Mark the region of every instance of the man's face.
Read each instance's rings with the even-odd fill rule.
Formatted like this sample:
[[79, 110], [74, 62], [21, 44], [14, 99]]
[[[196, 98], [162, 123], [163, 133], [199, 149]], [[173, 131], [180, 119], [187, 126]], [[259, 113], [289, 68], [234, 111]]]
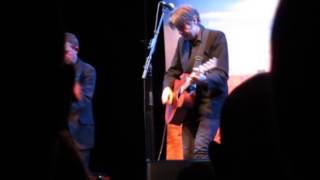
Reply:
[[67, 64], [74, 64], [76, 62], [77, 58], [78, 51], [73, 47], [72, 46], [69, 42], [66, 42], [64, 48], [64, 62]]
[[194, 22], [189, 23], [191, 24], [185, 24], [179, 27], [177, 27], [177, 29], [179, 33], [184, 39], [188, 40], [192, 40], [196, 38], [197, 33], [196, 28], [196, 24], [195, 26]]

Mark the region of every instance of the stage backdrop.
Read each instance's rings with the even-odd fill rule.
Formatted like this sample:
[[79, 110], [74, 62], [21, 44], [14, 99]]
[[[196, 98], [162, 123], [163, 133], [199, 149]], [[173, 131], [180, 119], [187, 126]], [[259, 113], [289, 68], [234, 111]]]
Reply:
[[[229, 72], [232, 82], [232, 77], [237, 76], [248, 76], [258, 73], [258, 72], [269, 71], [270, 63], [270, 40], [271, 30], [274, 14], [279, 0], [197, 0], [171, 0], [170, 2], [177, 6], [184, 4], [189, 4], [199, 10], [201, 22], [206, 27], [223, 31], [226, 35], [228, 43], [229, 53]], [[176, 42], [179, 36], [178, 32], [170, 28], [166, 22], [170, 12], [165, 11], [164, 32], [164, 36], [166, 60], [166, 69], [170, 65], [173, 54], [176, 47]], [[239, 82], [239, 77], [237, 77], [236, 82]]]
[[[208, 28], [224, 31], [228, 42], [229, 58], [229, 74], [230, 76], [228, 82], [230, 92], [237, 86], [245, 80], [255, 74], [261, 72], [265, 72], [269, 71], [270, 65], [270, 50], [271, 30], [274, 16], [279, 0], [170, 0], [165, 3], [173, 3], [176, 7], [182, 4], [189, 4], [196, 8], [200, 14], [201, 23]], [[179, 34], [176, 30], [171, 29], [167, 23], [170, 11], [166, 10], [164, 12], [164, 39], [166, 66], [166, 70], [170, 65], [176, 46]], [[167, 137], [167, 159], [178, 159], [183, 158], [179, 147], [181, 147], [181, 139], [172, 139], [172, 137], [178, 137], [180, 127], [169, 127]]]

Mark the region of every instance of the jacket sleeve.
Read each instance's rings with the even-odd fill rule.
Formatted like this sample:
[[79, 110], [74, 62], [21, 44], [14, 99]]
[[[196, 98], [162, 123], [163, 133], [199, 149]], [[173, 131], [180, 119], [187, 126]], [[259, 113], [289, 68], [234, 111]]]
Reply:
[[205, 73], [207, 78], [204, 82], [198, 82], [201, 83], [207, 83], [209, 89], [211, 89], [211, 90], [219, 93], [228, 91], [227, 90], [228, 70], [228, 52], [227, 41], [225, 36], [223, 32], [219, 31], [215, 31], [213, 37], [209, 37], [213, 39], [210, 39], [212, 44], [205, 53], [206, 53], [206, 55], [210, 57], [210, 58], [215, 57], [218, 59], [217, 66], [211, 70]]

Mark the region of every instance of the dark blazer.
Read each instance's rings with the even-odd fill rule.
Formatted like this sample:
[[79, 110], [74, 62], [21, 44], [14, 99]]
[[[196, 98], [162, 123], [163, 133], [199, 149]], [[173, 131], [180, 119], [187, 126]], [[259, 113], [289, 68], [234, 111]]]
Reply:
[[202, 91], [197, 92], [197, 98], [202, 99], [203, 97], [211, 99], [210, 100], [207, 105], [201, 105], [202, 109], [200, 113], [206, 113], [210, 119], [220, 119], [220, 110], [222, 106], [224, 100], [227, 95], [228, 91], [227, 81], [228, 79], [228, 52], [227, 41], [225, 36], [223, 32], [215, 30], [206, 29], [201, 25], [201, 32], [200, 36], [196, 40], [192, 42], [181, 37], [178, 41], [178, 44], [172, 62], [171, 66], [165, 74], [163, 84], [163, 88], [169, 86], [172, 88], [175, 80], [179, 78], [182, 73], [191, 73], [192, 69], [195, 65], [195, 57], [199, 55], [203, 59], [201, 63], [207, 62], [210, 58], [216, 57], [218, 60], [216, 68], [206, 72], [205, 74], [207, 78], [204, 82], [199, 81], [197, 85]]
[[94, 124], [93, 112], [92, 107], [92, 100], [95, 88], [96, 78], [96, 72], [94, 67], [89, 64], [86, 63], [80, 59], [79, 58], [77, 62], [75, 65], [75, 81], [80, 83], [81, 87], [82, 96], [80, 101], [73, 101], [72, 104], [71, 108], [71, 112], [75, 113], [79, 115], [80, 121], [83, 124]]
[[96, 71], [94, 67], [86, 63], [79, 58], [74, 66], [75, 70], [75, 81], [80, 83], [81, 89], [81, 99], [77, 100], [76, 98], [72, 101], [71, 108], [68, 120], [69, 122], [69, 127], [70, 133], [74, 139], [77, 147], [80, 149], [88, 149], [94, 147], [94, 134], [95, 136], [94, 128], [94, 124], [95, 124], [94, 120], [92, 103], [92, 99], [94, 94], [96, 79]]

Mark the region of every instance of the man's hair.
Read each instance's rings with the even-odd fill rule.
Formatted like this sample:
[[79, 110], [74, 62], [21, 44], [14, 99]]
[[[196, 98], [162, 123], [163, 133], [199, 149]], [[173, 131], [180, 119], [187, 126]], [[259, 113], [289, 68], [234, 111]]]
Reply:
[[170, 27], [174, 28], [175, 27], [181, 27], [185, 24], [190, 24], [190, 22], [194, 20], [195, 17], [199, 23], [200, 21], [200, 17], [198, 11], [190, 5], [182, 5], [176, 9], [172, 12], [170, 16], [169, 23]]
[[65, 32], [65, 42], [69, 42], [71, 44], [72, 48], [76, 49], [77, 51], [79, 48], [79, 41], [77, 37], [72, 33], [68, 32]]

